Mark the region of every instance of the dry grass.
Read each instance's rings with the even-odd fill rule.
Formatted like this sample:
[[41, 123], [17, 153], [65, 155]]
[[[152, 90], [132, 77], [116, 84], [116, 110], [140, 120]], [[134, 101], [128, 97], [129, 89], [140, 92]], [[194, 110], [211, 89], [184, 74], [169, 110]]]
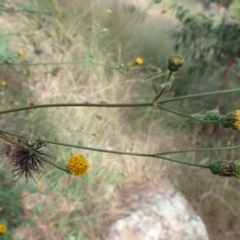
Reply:
[[[130, 192], [140, 192], [149, 189], [157, 189], [170, 185], [166, 177], [170, 171], [171, 183], [180, 188], [208, 224], [211, 235], [217, 237], [217, 227], [212, 228], [211, 221], [218, 219], [218, 224], [229, 231], [236, 228], [238, 218], [232, 208], [237, 205], [233, 198], [239, 199], [236, 189], [228, 180], [217, 185], [219, 178], [215, 178], [201, 169], [183, 168], [173, 163], [165, 164], [160, 160], [85, 151], [81, 153], [89, 159], [91, 166], [89, 173], [81, 178], [74, 178], [49, 167], [36, 183], [25, 186], [22, 182], [17, 184], [22, 190], [24, 218], [32, 220], [36, 225], [31, 226], [24, 223], [14, 230], [13, 239], [20, 240], [27, 239], [31, 240], [42, 239], [56, 240], [67, 239], [96, 240], [105, 238], [109, 224], [130, 210], [132, 206], [126, 199]], [[165, 25], [172, 17], [166, 16], [165, 23], [162, 16], [155, 21], [152, 17], [136, 26], [133, 33], [123, 36], [120, 41], [107, 49], [102, 49], [104, 37], [104, 23], [109, 24], [109, 16], [105, 9], [113, 5], [107, 5], [111, 0], [99, 6], [99, 1], [83, 1], [77, 10], [79, 1], [72, 1], [68, 4], [59, 2], [53, 8], [63, 7], [63, 15], [43, 16], [36, 15], [34, 20], [21, 14], [1, 17], [0, 27], [3, 33], [20, 32], [22, 36], [12, 35], [9, 39], [10, 46], [16, 50], [21, 49], [26, 53], [21, 59], [36, 62], [68, 62], [76, 59], [85, 60], [91, 55], [100, 62], [120, 63], [145, 53], [146, 59], [151, 55], [153, 63], [163, 63], [169, 47], [164, 45], [164, 36], [155, 37], [158, 30], [158, 19]], [[18, 131], [24, 128], [37, 135], [45, 135], [49, 139], [55, 139], [62, 142], [107, 149], [150, 153], [195, 147], [199, 142], [199, 129], [193, 127], [190, 133], [183, 130], [182, 120], [174, 118], [170, 115], [151, 110], [136, 109], [52, 108], [6, 115], [6, 120], [1, 120], [4, 127]], [[53, 65], [47, 64], [43, 66], [17, 66], [18, 73], [12, 70], [5, 70], [3, 78], [8, 81], [9, 88], [2, 91], [4, 104], [4, 108], [12, 107], [15, 100], [21, 105], [68, 102], [119, 102], [140, 101], [146, 97], [147, 93], [152, 94], [150, 87], [139, 79], [140, 73], [126, 75], [96, 65], [80, 64]], [[53, 146], [49, 146], [48, 151], [55, 157], [57, 162], [65, 165], [68, 158], [72, 153], [79, 153], [79, 150]], [[179, 157], [198, 162], [207, 162], [211, 159], [207, 156], [190, 153]], [[153, 49], [146, 44], [150, 39], [149, 34], [154, 31]], [[20, 76], [23, 77], [26, 70], [30, 70], [30, 77], [19, 82]], [[120, 18], [122, 12], [118, 12], [117, 26], [122, 28]], [[201, 139], [202, 146], [209, 143], [207, 137]], [[136, 17], [135, 13], [126, 13], [130, 20]], [[36, 48], [42, 50], [42, 54], [36, 56]], [[22, 89], [20, 96], [15, 94], [16, 89]], [[161, 4], [156, 7], [160, 9], [167, 6]], [[137, 35], [143, 25], [146, 29]], [[234, 222], [234, 228], [226, 226]]]
[[[137, 185], [148, 187], [158, 185], [161, 178], [162, 161], [92, 152], [82, 153], [90, 160], [91, 168], [88, 175], [82, 178], [75, 178], [63, 174], [54, 169], [48, 168], [38, 181], [36, 186], [32, 185], [33, 191], [21, 184], [24, 204], [24, 218], [31, 219], [35, 224], [34, 228], [24, 224], [15, 229], [14, 239], [50, 239], [55, 240], [75, 238], [79, 239], [102, 239], [105, 233], [102, 228], [106, 226], [106, 222], [111, 223], [114, 217], [119, 216], [117, 212], [119, 205], [110, 206], [111, 212], [104, 206], [112, 202], [113, 198], [121, 199], [129, 187], [138, 191]], [[33, 115], [30, 111], [24, 119], [26, 127], [34, 134], [44, 134], [51, 139], [55, 137], [58, 141], [100, 148], [138, 152], [157, 152], [171, 146], [172, 138], [168, 133], [161, 130], [156, 132], [160, 121], [151, 120], [144, 129], [133, 132], [125, 117], [129, 114], [131, 110], [84, 108], [35, 109]], [[135, 88], [134, 81], [128, 81], [118, 73], [107, 70], [100, 66], [89, 66], [85, 64], [73, 65], [53, 65], [47, 64], [43, 66], [26, 66], [18, 71], [30, 70], [30, 76], [27, 82], [22, 82], [23, 90], [22, 95], [28, 95], [27, 99], [19, 105], [67, 102], [126, 102], [131, 100], [131, 95]], [[97, 47], [99, 40], [93, 31], [89, 32], [88, 41], [80, 34], [76, 34], [78, 26], [73, 22], [67, 29], [61, 24], [61, 16], [51, 17], [46, 16], [35, 21], [21, 14], [6, 16], [0, 20], [9, 23], [4, 25], [4, 32], [9, 32], [17, 30], [21, 33], [21, 37], [16, 35], [11, 37], [10, 46], [16, 50], [21, 49], [26, 53], [22, 58], [27, 61], [42, 62], [65, 62], [77, 59], [87, 59], [91, 53], [95, 59], [100, 59], [103, 63], [110, 58]], [[56, 157], [56, 161], [64, 165], [69, 155], [80, 151], [73, 149], [50, 147], [49, 151]], [[40, 49], [42, 53], [36, 56], [36, 49]], [[85, 9], [85, 15], [92, 9]], [[116, 193], [116, 189], [122, 189], [120, 193]], [[41, 28], [37, 28], [37, 24], [41, 23]], [[91, 19], [92, 23], [97, 19]], [[53, 75], [54, 71], [59, 73]], [[19, 118], [20, 123], [23, 118]]]

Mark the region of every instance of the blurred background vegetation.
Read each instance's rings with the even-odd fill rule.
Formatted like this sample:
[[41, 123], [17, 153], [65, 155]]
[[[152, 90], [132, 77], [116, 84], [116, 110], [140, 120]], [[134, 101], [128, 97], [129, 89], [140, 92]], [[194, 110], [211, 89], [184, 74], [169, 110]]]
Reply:
[[[163, 97], [190, 94], [238, 87], [239, 79], [239, 55], [240, 5], [238, 0], [203, 0], [153, 1], [127, 1], [71, 0], [67, 1], [59, 0], [0, 0], [0, 70], [0, 99], [1, 109], [7, 109], [23, 106], [47, 103], [78, 102], [138, 102], [151, 101], [154, 97], [154, 93], [144, 71], [121, 72], [90, 63], [66, 64], [60, 63], [91, 59], [97, 62], [116, 65], [134, 63], [136, 57], [142, 57], [145, 65], [151, 64], [165, 70], [168, 57], [174, 53], [181, 54], [185, 60], [184, 67], [178, 72], [172, 89], [165, 93]], [[161, 176], [168, 173], [171, 181], [185, 196], [205, 222], [211, 240], [239, 239], [239, 183], [231, 179], [219, 178], [202, 169], [163, 162], [155, 159], [122, 156], [91, 152], [80, 152], [90, 160], [91, 168], [87, 176], [75, 178], [49, 167], [38, 180], [27, 184], [23, 181], [13, 182], [11, 170], [1, 156], [0, 187], [0, 223], [5, 223], [9, 229], [2, 239], [58, 239], [76, 240], [105, 239], [108, 225], [120, 215], [116, 203], [122, 189], [134, 186], [153, 184], [156, 190], [161, 182]], [[238, 133], [218, 126], [204, 125], [155, 109], [118, 109], [52, 108], [20, 112], [3, 115], [0, 120], [2, 128], [17, 133], [28, 132], [35, 136], [44, 135], [49, 139], [87, 146], [118, 150], [152, 153], [156, 152], [205, 147], [233, 146], [239, 144]], [[233, 94], [221, 97], [215, 96], [171, 104], [167, 106], [189, 113], [202, 113], [217, 107], [224, 113], [238, 109], [239, 94]], [[239, 150], [179, 154], [175, 156], [192, 162], [205, 163], [215, 160], [234, 160], [239, 158]], [[80, 151], [63, 147], [49, 146], [47, 151], [64, 165], [71, 154]]]

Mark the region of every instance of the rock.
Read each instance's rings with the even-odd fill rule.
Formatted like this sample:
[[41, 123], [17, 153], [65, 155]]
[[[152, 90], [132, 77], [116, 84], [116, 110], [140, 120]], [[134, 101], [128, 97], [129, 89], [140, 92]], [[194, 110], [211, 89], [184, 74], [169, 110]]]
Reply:
[[120, 219], [118, 219], [110, 226], [107, 240], [184, 240], [208, 240], [209, 238], [204, 224], [200, 217], [196, 213], [180, 192], [173, 189], [169, 189], [159, 192], [155, 192], [151, 191], [142, 193], [132, 194], [129, 198], [131, 203], [132, 209], [129, 213]]

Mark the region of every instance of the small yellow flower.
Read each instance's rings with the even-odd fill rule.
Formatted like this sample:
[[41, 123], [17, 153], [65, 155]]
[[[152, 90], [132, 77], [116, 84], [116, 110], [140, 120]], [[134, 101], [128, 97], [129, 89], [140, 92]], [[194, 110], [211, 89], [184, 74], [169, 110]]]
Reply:
[[70, 174], [77, 176], [79, 176], [84, 175], [87, 171], [89, 167], [89, 163], [88, 163], [87, 159], [86, 159], [81, 155], [79, 155], [75, 154], [77, 155], [72, 155], [69, 159], [67, 164], [67, 168]]
[[232, 129], [234, 129], [240, 131], [240, 121], [234, 121], [232, 124]]
[[93, 136], [98, 137], [100, 135], [98, 134], [100, 133], [96, 132], [92, 134]]
[[1, 208], [0, 206], [0, 212], [4, 211], [3, 210], [2, 206]]
[[25, 55], [24, 51], [21, 49], [18, 50], [18, 55], [21, 57]]
[[227, 146], [230, 146], [232, 143], [229, 139], [227, 142]]
[[62, 10], [60, 9], [59, 9], [55, 12], [59, 15], [61, 15], [62, 14]]
[[220, 125], [225, 128], [230, 128], [240, 131], [240, 110], [236, 110], [234, 111], [229, 113], [225, 115], [222, 115], [219, 122], [220, 122]]
[[106, 12], [110, 14], [114, 13], [113, 12], [112, 9], [107, 9]]
[[168, 13], [170, 11], [169, 8], [167, 8], [167, 7], [163, 9], [161, 13], [164, 14], [164, 13]]
[[4, 234], [7, 230], [7, 229], [6, 225], [2, 224], [0, 224], [0, 235]]
[[135, 64], [137, 65], [141, 65], [143, 63], [143, 59], [139, 57], [138, 56], [135, 60]]
[[13, 104], [16, 106], [20, 105], [18, 104], [20, 103], [16, 101], [15, 100]]
[[99, 95], [98, 93], [97, 98], [102, 99], [103, 97], [100, 93]]
[[5, 87], [7, 84], [5, 81], [1, 81], [0, 85], [1, 83], [1, 86]]

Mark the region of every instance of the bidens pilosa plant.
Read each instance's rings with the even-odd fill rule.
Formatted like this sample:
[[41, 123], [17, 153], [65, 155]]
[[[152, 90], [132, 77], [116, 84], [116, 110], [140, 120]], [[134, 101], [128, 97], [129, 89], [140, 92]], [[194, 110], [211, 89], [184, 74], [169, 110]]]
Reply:
[[[65, 166], [58, 165], [55, 161], [56, 156], [51, 156], [47, 151], [47, 146], [51, 144], [73, 148], [117, 154], [156, 158], [181, 164], [203, 168], [207, 168], [215, 175], [223, 177], [233, 177], [240, 180], [239, 160], [231, 161], [232, 162], [216, 160], [204, 165], [167, 157], [163, 155], [176, 153], [177, 152], [157, 153], [144, 153], [117, 151], [74, 145], [67, 143], [61, 143], [49, 140], [42, 136], [38, 137], [34, 137], [28, 134], [16, 134], [0, 129], [0, 137], [5, 143], [1, 148], [0, 153], [5, 157], [7, 162], [12, 166], [14, 174], [17, 178], [23, 177], [27, 180], [34, 179], [34, 175], [38, 175], [44, 173], [44, 165], [49, 164], [66, 173], [76, 176], [81, 176], [87, 173], [89, 167], [89, 163], [87, 159], [81, 155], [73, 154], [69, 159]], [[36, 105], [0, 111], [0, 114], [4, 114], [40, 108], [69, 107], [120, 107], [151, 107], [166, 111], [179, 116], [193, 120], [198, 122], [218, 125], [224, 128], [229, 128], [240, 131], [240, 109], [226, 114], [221, 114], [218, 108], [210, 110], [203, 114], [185, 113], [165, 106], [166, 103], [181, 101], [187, 99], [192, 99], [201, 97], [239, 92], [240, 89], [234, 89], [188, 95], [169, 98], [163, 98], [164, 92], [170, 90], [175, 80], [175, 76], [182, 67], [184, 62], [183, 57], [177, 54], [173, 54], [168, 58], [165, 72], [157, 66], [144, 64], [143, 59], [139, 57], [136, 58], [134, 63], [122, 64], [116, 66], [103, 64], [106, 67], [114, 68], [122, 71], [139, 70], [143, 69], [150, 74], [148, 80], [156, 94], [150, 102], [140, 103], [126, 103], [122, 104], [102, 103], [66, 103], [52, 104]], [[207, 151], [210, 149], [203, 149], [193, 150], [181, 150], [176, 152]], [[96, 63], [91, 57], [90, 62]], [[226, 148], [231, 150], [231, 147]]]

